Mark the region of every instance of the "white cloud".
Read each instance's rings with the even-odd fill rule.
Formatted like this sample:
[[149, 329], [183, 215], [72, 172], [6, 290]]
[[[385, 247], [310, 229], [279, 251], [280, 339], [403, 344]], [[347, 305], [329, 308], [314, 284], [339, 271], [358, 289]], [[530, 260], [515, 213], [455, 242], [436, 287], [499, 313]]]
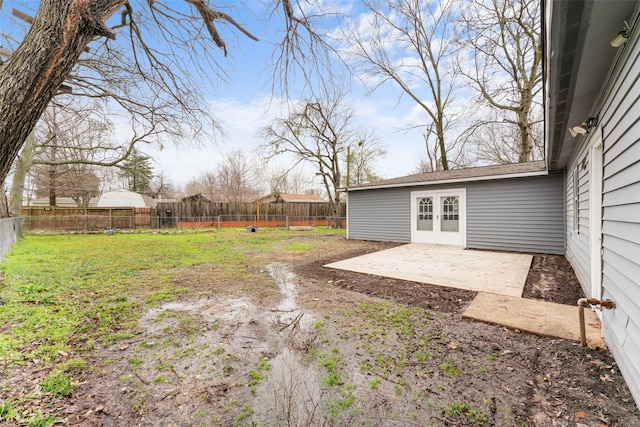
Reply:
[[231, 99], [218, 99], [210, 103], [210, 109], [219, 122], [222, 132], [213, 140], [199, 144], [187, 143], [183, 145], [166, 144], [164, 149], [160, 150], [156, 147], [144, 148], [144, 152], [152, 156], [156, 164], [156, 173], [161, 171], [167, 175], [174, 184], [180, 186], [203, 173], [214, 170], [219, 164], [225, 160], [227, 154], [239, 150], [258, 161], [257, 155], [254, 151], [261, 142], [258, 135], [261, 128], [267, 125], [275, 118], [286, 113], [286, 105], [282, 99], [263, 96], [259, 96], [246, 103]]
[[[249, 158], [254, 158], [254, 150], [261, 142], [258, 137], [259, 130], [275, 118], [285, 116], [287, 111], [287, 106], [282, 99], [260, 96], [245, 104], [232, 99], [212, 101], [211, 108], [221, 122], [224, 134], [216, 141], [201, 147], [176, 147], [168, 144], [163, 151], [148, 152], [157, 162], [157, 172], [162, 171], [168, 175], [175, 184], [181, 185], [202, 173], [212, 170], [224, 159], [226, 154], [239, 149], [248, 154]], [[365, 97], [361, 93], [347, 100], [357, 114], [354, 124], [375, 134], [388, 151], [388, 155], [378, 162], [378, 169], [386, 177], [400, 176], [410, 173], [423, 153], [422, 129], [406, 130], [409, 126], [425, 122], [425, 116], [414, 103], [408, 102], [397, 103], [395, 99], [380, 97]], [[286, 165], [292, 165], [292, 159], [279, 158], [276, 163]]]

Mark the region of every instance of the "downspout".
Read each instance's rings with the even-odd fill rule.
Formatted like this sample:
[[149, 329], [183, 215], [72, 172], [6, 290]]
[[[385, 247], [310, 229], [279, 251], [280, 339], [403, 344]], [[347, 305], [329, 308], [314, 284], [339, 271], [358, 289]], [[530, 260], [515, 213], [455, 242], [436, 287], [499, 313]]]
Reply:
[[346, 238], [348, 239], [350, 238], [349, 233], [349, 222], [350, 224], [349, 217], [349, 195], [348, 188], [345, 188], [345, 196], [346, 194], [345, 201], [345, 213], [346, 219], [345, 217], [346, 223]]
[[601, 300], [593, 298], [580, 298], [577, 303], [579, 310], [580, 332], [580, 341], [582, 347], [586, 347], [586, 331], [585, 324], [584, 307], [588, 305], [592, 305], [607, 309], [616, 309], [616, 303], [610, 300]]

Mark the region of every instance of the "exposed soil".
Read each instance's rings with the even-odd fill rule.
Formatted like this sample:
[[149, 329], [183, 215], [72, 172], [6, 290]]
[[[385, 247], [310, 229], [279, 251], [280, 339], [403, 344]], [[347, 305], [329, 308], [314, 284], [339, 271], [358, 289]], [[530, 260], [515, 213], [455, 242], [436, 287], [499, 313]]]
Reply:
[[[420, 307], [451, 313], [464, 311], [476, 294], [475, 292], [450, 288], [420, 284], [414, 282], [335, 269], [328, 269], [322, 266], [330, 263], [376, 251], [382, 250], [398, 246], [398, 243], [373, 242], [362, 242], [363, 246], [349, 253], [337, 253], [327, 257], [296, 266], [297, 273], [303, 276], [324, 279], [345, 289]], [[578, 299], [585, 296], [570, 264], [564, 257], [555, 255], [534, 255], [523, 293], [523, 298], [537, 299], [562, 304], [575, 305]]]
[[532, 265], [528, 275], [523, 294], [523, 298], [537, 299], [561, 304], [576, 305], [579, 298], [585, 297], [577, 278], [569, 262], [562, 256], [545, 255], [543, 256], [538, 255], [533, 258]]
[[[58, 414], [58, 425], [109, 426], [355, 425], [393, 426], [640, 426], [639, 412], [608, 350], [581, 348], [576, 342], [543, 338], [513, 330], [462, 319], [461, 314], [476, 293], [324, 268], [327, 263], [395, 246], [391, 243], [352, 241], [333, 236], [296, 235], [291, 238], [313, 246], [313, 250], [246, 254], [246, 278], [233, 282], [218, 282], [215, 266], [202, 265], [176, 275], [176, 284], [193, 289], [178, 300], [160, 305], [143, 313], [134, 337], [111, 346], [99, 346], [87, 358], [91, 367], [71, 397], [58, 398], [42, 394], [38, 409]], [[582, 292], [570, 266], [561, 256], [535, 256], [525, 289], [525, 297], [575, 305]], [[2, 399], [35, 390], [43, 375], [35, 365], [14, 368], [3, 379]]]

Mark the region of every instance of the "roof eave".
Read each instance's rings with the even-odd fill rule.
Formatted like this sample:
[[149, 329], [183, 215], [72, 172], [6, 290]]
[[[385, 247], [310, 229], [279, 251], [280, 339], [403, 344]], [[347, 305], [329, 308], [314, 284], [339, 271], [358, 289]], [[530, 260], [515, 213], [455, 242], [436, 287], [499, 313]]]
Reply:
[[545, 170], [541, 170], [539, 171], [534, 171], [506, 174], [490, 175], [486, 176], [454, 178], [450, 179], [404, 183], [391, 184], [375, 185], [359, 187], [343, 188], [338, 189], [339, 192], [346, 192], [366, 190], [377, 189], [396, 188], [407, 187], [426, 186], [444, 184], [468, 182], [473, 182], [489, 180], [530, 177], [537, 176], [543, 176], [549, 173]]
[[609, 43], [623, 27], [624, 21], [630, 19], [638, 2], [625, 0], [612, 0], [608, 1], [586, 0], [579, 2], [568, 0], [543, 0], [545, 19], [544, 37], [545, 121], [546, 162], [548, 170], [559, 170], [565, 168], [580, 137], [575, 138], [570, 135], [569, 129], [580, 125], [591, 117], [597, 117], [603, 89], [606, 85], [611, 66], [624, 48], [614, 48]]

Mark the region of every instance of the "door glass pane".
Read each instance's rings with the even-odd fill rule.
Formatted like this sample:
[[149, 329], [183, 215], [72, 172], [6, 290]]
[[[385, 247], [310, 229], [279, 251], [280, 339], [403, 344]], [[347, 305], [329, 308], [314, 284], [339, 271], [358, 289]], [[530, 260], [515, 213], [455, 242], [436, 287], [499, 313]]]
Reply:
[[459, 232], [459, 201], [457, 196], [442, 196], [441, 199], [441, 222], [440, 224], [442, 232]]
[[433, 197], [425, 197], [423, 198], [418, 198], [416, 206], [417, 206], [417, 230], [428, 231], [433, 231]]

